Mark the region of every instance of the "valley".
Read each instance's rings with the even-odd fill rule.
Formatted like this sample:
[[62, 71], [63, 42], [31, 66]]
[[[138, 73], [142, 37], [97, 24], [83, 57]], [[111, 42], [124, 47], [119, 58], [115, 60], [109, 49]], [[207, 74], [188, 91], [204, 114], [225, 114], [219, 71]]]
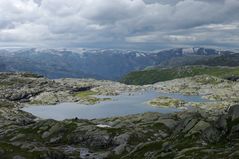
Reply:
[[[0, 49], [0, 72], [32, 72], [52, 79], [63, 78], [92, 78], [96, 79], [119, 80], [124, 76], [131, 72], [153, 67], [155, 66], [168, 67], [174, 67], [198, 64], [196, 65], [204, 64], [208, 60], [213, 60], [215, 58], [227, 57], [227, 63], [232, 63], [237, 64], [231, 60], [236, 61], [239, 57], [233, 57], [236, 51], [211, 49], [209, 48], [181, 48], [147, 51], [128, 50], [120, 49], [56, 49], [22, 48], [11, 49], [5, 48], [7, 49]], [[214, 64], [225, 66], [226, 65], [220, 62]]]

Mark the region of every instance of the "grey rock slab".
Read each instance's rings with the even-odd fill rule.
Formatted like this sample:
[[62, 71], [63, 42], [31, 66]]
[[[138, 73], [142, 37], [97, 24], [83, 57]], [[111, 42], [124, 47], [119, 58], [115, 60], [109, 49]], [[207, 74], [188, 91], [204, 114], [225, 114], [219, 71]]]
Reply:
[[232, 121], [239, 118], [239, 105], [233, 105], [235, 106], [231, 106], [229, 109], [228, 115], [230, 119], [231, 118]]

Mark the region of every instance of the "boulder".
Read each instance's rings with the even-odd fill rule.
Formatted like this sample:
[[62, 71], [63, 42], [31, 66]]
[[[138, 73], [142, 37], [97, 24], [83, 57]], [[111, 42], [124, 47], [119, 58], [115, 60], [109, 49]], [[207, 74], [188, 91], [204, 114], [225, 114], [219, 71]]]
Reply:
[[188, 116], [181, 120], [178, 124], [174, 130], [174, 134], [177, 135], [182, 132], [183, 133], [188, 133], [188, 131], [189, 131], [197, 124], [198, 120], [199, 119], [196, 119], [194, 115], [189, 115], [191, 116]]
[[27, 158], [17, 155], [12, 158], [13, 159], [25, 159]]
[[58, 123], [54, 124], [48, 131], [46, 131], [42, 134], [42, 138], [47, 138], [54, 134], [54, 133], [58, 133], [62, 132], [65, 128], [64, 129], [64, 124]]
[[122, 144], [120, 145], [115, 148], [113, 149], [115, 150], [113, 150], [116, 155], [120, 155], [121, 154], [125, 151], [126, 145], [127, 144]]
[[239, 117], [239, 105], [233, 105], [235, 106], [231, 106], [229, 109], [228, 116], [232, 121], [238, 119]]
[[171, 152], [173, 149], [173, 145], [171, 143], [167, 142], [166, 142], [162, 144], [162, 148], [163, 152]]
[[115, 144], [119, 145], [127, 143], [130, 137], [129, 133], [125, 133], [123, 134], [122, 134], [114, 138], [114, 142]]
[[0, 156], [4, 155], [5, 151], [4, 150], [0, 148]]
[[227, 120], [226, 115], [221, 115], [216, 122], [216, 126], [218, 129], [227, 131], [227, 128], [228, 124], [227, 126]]
[[204, 130], [210, 126], [210, 124], [209, 123], [202, 120], [200, 121], [192, 128], [188, 134], [190, 135], [203, 132]]
[[214, 143], [218, 142], [223, 134], [222, 133], [222, 132], [215, 127], [213, 126], [211, 126], [209, 127], [203, 131], [203, 135], [202, 136], [205, 141], [210, 143]]

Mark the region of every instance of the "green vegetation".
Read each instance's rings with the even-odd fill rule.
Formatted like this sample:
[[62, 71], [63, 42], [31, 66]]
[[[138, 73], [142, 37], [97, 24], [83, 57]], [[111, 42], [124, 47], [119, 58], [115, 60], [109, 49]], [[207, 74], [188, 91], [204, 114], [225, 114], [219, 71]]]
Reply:
[[86, 91], [82, 91], [78, 92], [75, 96], [82, 98], [88, 98], [90, 96], [97, 95], [97, 92], [91, 91], [92, 90], [88, 90]]
[[6, 100], [0, 100], [0, 108], [2, 107], [11, 108], [9, 107], [14, 107], [14, 103], [11, 102]]
[[4, 150], [6, 153], [6, 155], [0, 156], [0, 158], [13, 158], [13, 156], [18, 155], [25, 156], [23, 157], [34, 159], [40, 158], [41, 155], [40, 154], [42, 153], [38, 152], [30, 152], [26, 150], [19, 147], [13, 145], [9, 143], [4, 142], [0, 142], [0, 149]]
[[97, 95], [99, 93], [89, 90], [85, 91], [81, 91], [75, 94], [75, 96], [80, 98], [80, 100], [84, 101], [89, 104], [91, 104], [89, 105], [95, 104], [101, 101], [112, 100], [109, 98], [98, 98], [93, 95]]
[[25, 84], [30, 82], [31, 81], [27, 79], [13, 78], [6, 80], [7, 81], [2, 80], [1, 76], [0, 78], [1, 82], [0, 84], [0, 88], [4, 88], [13, 87], [17, 85]]
[[179, 78], [192, 77], [196, 75], [203, 75], [205, 74], [214, 76], [222, 78], [237, 77], [239, 76], [239, 67], [217, 67], [197, 66], [184, 66], [186, 67], [168, 68], [154, 68], [146, 70], [141, 71], [137, 71], [130, 73], [124, 77], [121, 81], [122, 83], [136, 85], [140, 85], [151, 84], [164, 81], [171, 80]]

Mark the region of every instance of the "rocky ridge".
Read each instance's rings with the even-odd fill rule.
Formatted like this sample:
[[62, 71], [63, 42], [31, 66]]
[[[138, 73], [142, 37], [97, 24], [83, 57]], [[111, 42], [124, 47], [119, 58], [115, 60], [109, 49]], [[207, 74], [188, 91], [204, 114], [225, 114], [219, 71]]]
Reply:
[[[186, 95], [197, 95], [201, 96], [206, 99], [210, 101], [206, 102], [189, 102], [181, 101], [181, 103], [180, 107], [186, 108], [190, 106], [191, 107], [198, 108], [210, 111], [210, 110], [217, 111], [215, 110], [222, 111], [227, 111], [230, 107], [231, 106], [237, 104], [239, 101], [239, 96], [237, 92], [239, 91], [239, 82], [237, 81], [232, 81], [211, 76], [205, 75], [200, 75], [198, 76], [197, 76], [186, 78], [171, 80], [172, 81], [161, 82], [151, 85], [151, 87], [160, 92], [171, 93], [180, 93]], [[165, 104], [165, 99], [159, 98], [153, 100], [154, 104], [155, 106], [155, 103], [160, 103], [164, 102]], [[176, 99], [170, 99], [172, 100], [167, 99], [169, 103], [166, 103], [166, 106], [172, 106], [169, 102], [174, 100]], [[157, 105], [160, 106], [160, 104]], [[173, 105], [176, 106], [178, 105]]]

